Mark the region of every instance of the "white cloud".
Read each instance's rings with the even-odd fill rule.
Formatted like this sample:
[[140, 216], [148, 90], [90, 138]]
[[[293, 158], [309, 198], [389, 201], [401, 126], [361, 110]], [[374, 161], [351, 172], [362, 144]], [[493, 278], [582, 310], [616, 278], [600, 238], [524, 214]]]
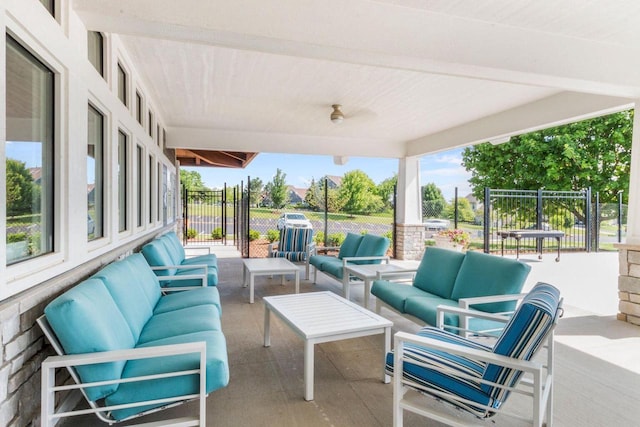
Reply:
[[462, 161], [461, 156], [456, 154], [447, 154], [443, 155], [439, 155], [435, 156], [435, 159], [434, 159], [436, 163], [443, 163], [450, 164], [461, 165]]
[[440, 177], [454, 177], [459, 176], [461, 180], [465, 181], [472, 175], [464, 169], [466, 168], [460, 166], [461, 167], [443, 168], [436, 169], [422, 170], [421, 173], [422, 177], [427, 178], [435, 176]]

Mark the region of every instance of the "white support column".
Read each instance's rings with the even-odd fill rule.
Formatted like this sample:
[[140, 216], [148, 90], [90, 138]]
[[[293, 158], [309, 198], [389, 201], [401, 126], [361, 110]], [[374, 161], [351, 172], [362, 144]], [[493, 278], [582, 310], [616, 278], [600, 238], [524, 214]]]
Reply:
[[395, 257], [399, 259], [420, 259], [424, 250], [424, 229], [422, 223], [420, 173], [419, 157], [406, 157], [399, 159], [398, 176], [398, 190], [396, 222], [397, 226], [396, 231], [396, 252]]
[[[637, 110], [634, 116], [631, 153], [630, 180], [628, 203], [627, 230], [626, 243], [636, 245], [640, 244], [640, 115]], [[640, 104], [640, 100], [636, 100], [635, 104], [636, 108]]]

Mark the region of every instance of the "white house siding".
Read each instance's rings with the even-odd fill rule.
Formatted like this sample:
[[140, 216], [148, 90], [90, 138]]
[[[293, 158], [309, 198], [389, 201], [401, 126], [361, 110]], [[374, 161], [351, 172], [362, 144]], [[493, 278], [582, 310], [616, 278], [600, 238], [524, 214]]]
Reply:
[[[143, 164], [148, 168], [150, 154], [155, 164], [168, 168], [167, 181], [176, 173], [175, 159], [166, 156], [161, 144], [157, 144], [155, 123], [153, 137], [148, 134], [148, 108], [161, 129], [166, 129], [159, 106], [155, 104], [152, 96], [118, 37], [105, 34], [105, 80], [98, 74], [87, 58], [87, 30], [72, 9], [71, 0], [57, 0], [55, 21], [38, 0], [7, 0], [0, 3], [0, 27], [55, 72], [55, 201], [55, 249], [53, 253], [6, 267], [6, 245], [0, 245], [0, 425], [13, 427], [39, 424], [40, 363], [50, 352], [35, 321], [47, 303], [58, 294], [118, 257], [136, 250], [145, 242], [172, 225], [174, 218], [172, 212], [166, 219], [157, 214], [158, 205], [150, 206], [148, 194], [143, 194], [143, 225], [136, 228], [135, 175], [135, 145], [143, 146]], [[105, 115], [104, 237], [90, 242], [87, 238], [87, 185], [86, 178], [87, 111], [89, 101]], [[0, 41], [0, 134], [0, 242], [6, 242], [5, 154], [7, 117], [6, 112], [6, 38], [3, 34]], [[117, 181], [116, 168], [119, 128], [128, 135], [129, 145], [128, 232], [118, 233]], [[117, 97], [116, 68], [119, 60], [129, 74], [128, 82], [129, 106], [125, 107]], [[145, 121], [140, 126], [135, 117], [135, 90], [143, 95]], [[149, 188], [149, 173], [145, 168], [143, 188]], [[162, 190], [163, 186], [154, 182], [151, 188]], [[158, 194], [152, 200], [162, 200]], [[150, 208], [153, 220], [149, 222]]]

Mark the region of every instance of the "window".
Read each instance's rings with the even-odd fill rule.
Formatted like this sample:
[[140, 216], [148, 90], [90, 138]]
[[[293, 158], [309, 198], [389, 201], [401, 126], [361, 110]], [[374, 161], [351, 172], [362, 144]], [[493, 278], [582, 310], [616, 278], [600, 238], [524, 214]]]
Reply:
[[155, 164], [153, 157], [149, 154], [148, 161], [148, 188], [147, 186], [148, 194], [148, 223], [152, 225], [153, 219], [153, 209], [154, 187], [153, 183], [155, 174], [153, 169]]
[[53, 251], [54, 219], [54, 73], [26, 50], [10, 36], [6, 36], [6, 222], [7, 264], [12, 264], [48, 253]]
[[143, 225], [143, 149], [141, 145], [136, 145], [136, 164], [137, 168], [136, 185], [136, 200], [137, 210], [136, 208], [137, 216], [137, 226], [140, 227]]
[[89, 105], [88, 112], [88, 120], [87, 175], [87, 232], [88, 240], [92, 240], [103, 236], [103, 166], [104, 116], [93, 106]]
[[161, 148], [164, 149], [166, 148], [166, 129], [163, 129], [163, 136]]
[[161, 136], [160, 131], [161, 133], [160, 127], [158, 124], [156, 127], [156, 141], [158, 146], [160, 146], [161, 138]]
[[153, 137], [153, 113], [150, 111], [149, 110], [148, 117], [148, 133], [150, 137]]
[[128, 145], [127, 135], [120, 130], [118, 137], [118, 167], [117, 171], [118, 177], [118, 205], [119, 227], [120, 232], [127, 230], [127, 193], [128, 169], [127, 165], [128, 161], [128, 157], [127, 153]]
[[54, 0], [40, 0], [40, 1], [46, 9], [50, 12], [52, 16], [56, 16], [54, 14], [55, 11], [54, 6]]
[[94, 67], [103, 78], [104, 76], [104, 50], [103, 45], [104, 41], [103, 37], [101, 33], [92, 31], [88, 31], [87, 35], [88, 39], [88, 58]]
[[127, 98], [128, 96], [127, 87], [128, 81], [128, 77], [122, 65], [118, 61], [118, 69], [117, 71], [118, 77], [117, 81], [118, 85], [118, 97], [125, 106], [128, 106]]
[[142, 96], [140, 92], [136, 91], [136, 118], [139, 124], [142, 125], [143, 123], [143, 113]]
[[161, 220], [162, 208], [161, 204], [163, 199], [162, 186], [162, 167], [159, 161], [157, 164], [157, 176], [156, 187], [157, 201], [156, 206], [157, 204], [156, 215], [158, 223]]

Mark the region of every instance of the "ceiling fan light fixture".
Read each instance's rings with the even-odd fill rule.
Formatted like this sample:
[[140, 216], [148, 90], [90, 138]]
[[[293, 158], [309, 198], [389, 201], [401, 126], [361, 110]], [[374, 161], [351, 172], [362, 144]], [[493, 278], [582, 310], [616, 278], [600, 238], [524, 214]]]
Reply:
[[339, 104], [333, 104], [332, 106], [333, 110], [330, 116], [330, 118], [332, 122], [337, 124], [341, 123], [344, 119], [344, 116], [341, 110], [341, 105]]

